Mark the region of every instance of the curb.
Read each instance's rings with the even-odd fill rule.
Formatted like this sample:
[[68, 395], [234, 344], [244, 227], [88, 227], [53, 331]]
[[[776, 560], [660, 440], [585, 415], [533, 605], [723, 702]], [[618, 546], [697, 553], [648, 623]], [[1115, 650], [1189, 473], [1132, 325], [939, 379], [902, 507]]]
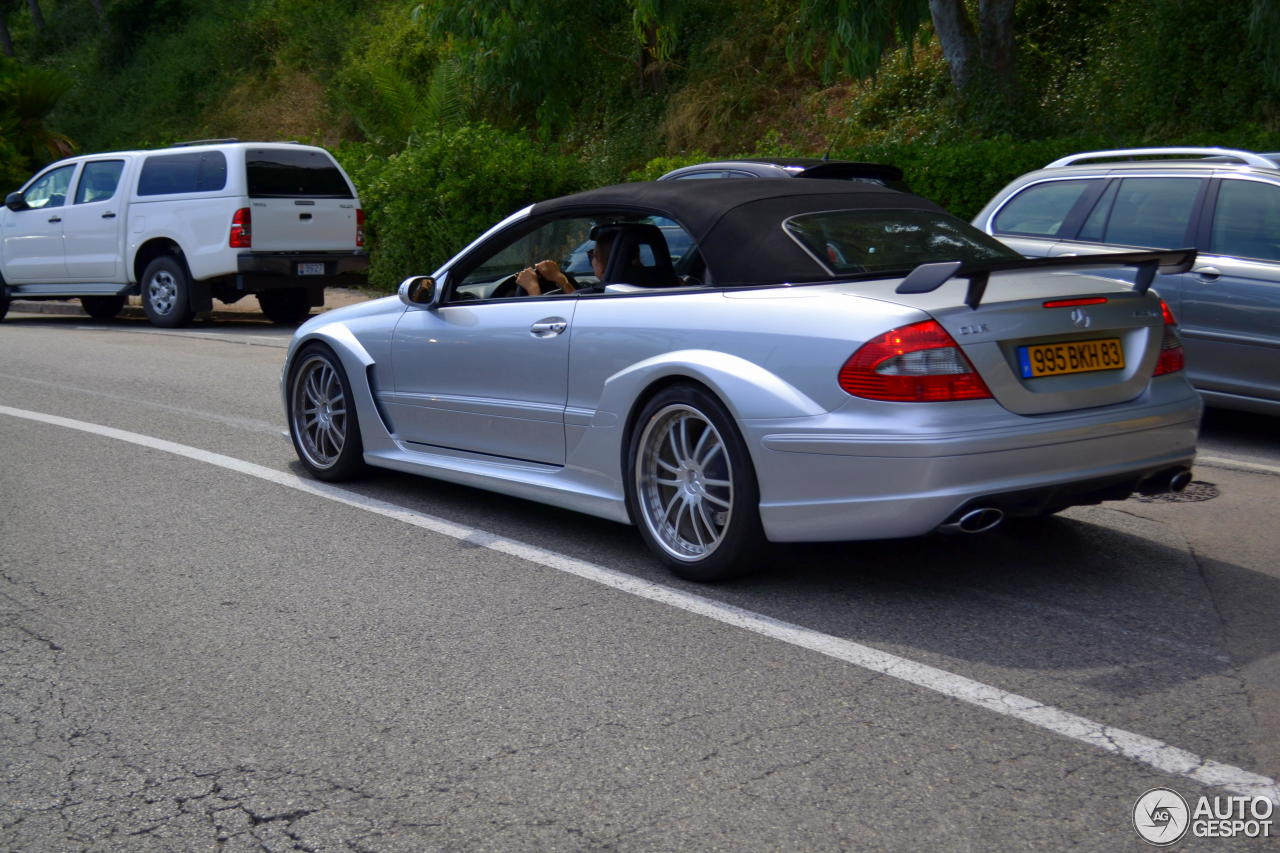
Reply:
[[[10, 301], [9, 313], [17, 313], [76, 316], [92, 320], [83, 310], [78, 299], [31, 300], [16, 298]], [[214, 310], [202, 316], [222, 319], [257, 320], [269, 323], [254, 301], [246, 300], [246, 307], [230, 306], [215, 302]], [[324, 306], [312, 309], [312, 316], [373, 298], [357, 291], [340, 290], [326, 296], [335, 296], [334, 305], [327, 300]], [[115, 319], [146, 319], [146, 314], [140, 305], [126, 304]]]

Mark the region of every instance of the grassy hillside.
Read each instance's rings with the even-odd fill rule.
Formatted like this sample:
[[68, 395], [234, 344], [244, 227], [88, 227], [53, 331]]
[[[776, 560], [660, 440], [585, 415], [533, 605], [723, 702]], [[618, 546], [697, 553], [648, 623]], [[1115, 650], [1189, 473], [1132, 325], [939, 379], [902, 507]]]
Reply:
[[1259, 0], [1020, 0], [1016, 8], [1016, 82], [982, 98], [959, 98], [929, 23], [880, 54], [874, 76], [858, 79], [840, 71], [850, 64], [826, 35], [838, 31], [849, 0], [296, 0], [103, 0], [101, 18], [88, 0], [41, 0], [46, 26], [38, 33], [25, 4], [8, 3], [6, 19], [20, 63], [59, 69], [72, 83], [47, 123], [89, 151], [222, 136], [316, 142], [335, 151], [355, 178], [368, 209], [375, 282], [383, 287], [440, 262], [484, 225], [533, 199], [588, 186], [653, 176], [667, 168], [713, 155], [797, 154], [891, 161], [904, 168], [913, 187], [967, 218], [1008, 178], [1076, 149], [1144, 144], [1211, 144], [1280, 151], [1279, 2]]

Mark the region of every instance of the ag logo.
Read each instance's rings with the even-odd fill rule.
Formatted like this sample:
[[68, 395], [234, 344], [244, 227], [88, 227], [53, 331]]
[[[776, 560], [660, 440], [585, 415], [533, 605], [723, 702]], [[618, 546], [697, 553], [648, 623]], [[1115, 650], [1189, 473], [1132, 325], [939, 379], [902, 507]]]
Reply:
[[1175, 791], [1165, 788], [1154, 788], [1143, 794], [1135, 804], [1133, 812], [1134, 827], [1144, 840], [1156, 846], [1165, 846], [1175, 843], [1183, 837], [1187, 831], [1189, 823], [1189, 810], [1185, 799]]

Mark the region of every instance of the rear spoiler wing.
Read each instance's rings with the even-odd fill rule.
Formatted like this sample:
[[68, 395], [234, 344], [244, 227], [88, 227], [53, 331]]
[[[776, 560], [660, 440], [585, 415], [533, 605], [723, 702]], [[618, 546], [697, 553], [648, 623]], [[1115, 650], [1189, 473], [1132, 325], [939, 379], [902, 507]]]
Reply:
[[1112, 269], [1123, 266], [1136, 268], [1134, 290], [1144, 295], [1153, 283], [1156, 273], [1175, 274], [1190, 271], [1198, 251], [1193, 248], [1172, 250], [1097, 254], [969, 263], [954, 261], [921, 264], [911, 271], [895, 290], [899, 294], [925, 293], [934, 291], [953, 278], [967, 278], [969, 282], [964, 303], [974, 310], [978, 307], [985, 292], [990, 274], [1009, 271], [1026, 271], [1084, 269]]

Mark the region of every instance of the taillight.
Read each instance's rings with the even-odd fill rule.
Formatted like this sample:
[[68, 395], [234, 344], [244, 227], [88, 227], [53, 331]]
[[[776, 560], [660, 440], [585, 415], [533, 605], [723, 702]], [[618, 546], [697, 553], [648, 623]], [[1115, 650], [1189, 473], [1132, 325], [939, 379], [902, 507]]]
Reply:
[[232, 220], [229, 235], [229, 246], [233, 248], [252, 248], [251, 223], [251, 213], [250, 208], [241, 208], [234, 213]]
[[363, 209], [356, 209], [356, 228], [355, 241], [357, 247], [364, 247], [364, 234], [365, 214]]
[[1183, 370], [1185, 366], [1185, 357], [1182, 343], [1176, 329], [1176, 319], [1164, 300], [1160, 300], [1161, 311], [1164, 323], [1160, 354], [1152, 376], [1159, 376]]
[[938, 322], [929, 320], [892, 330], [867, 342], [849, 358], [839, 372], [839, 384], [848, 394], [869, 399], [900, 402], [934, 402], [989, 398], [993, 395], [954, 340]]

